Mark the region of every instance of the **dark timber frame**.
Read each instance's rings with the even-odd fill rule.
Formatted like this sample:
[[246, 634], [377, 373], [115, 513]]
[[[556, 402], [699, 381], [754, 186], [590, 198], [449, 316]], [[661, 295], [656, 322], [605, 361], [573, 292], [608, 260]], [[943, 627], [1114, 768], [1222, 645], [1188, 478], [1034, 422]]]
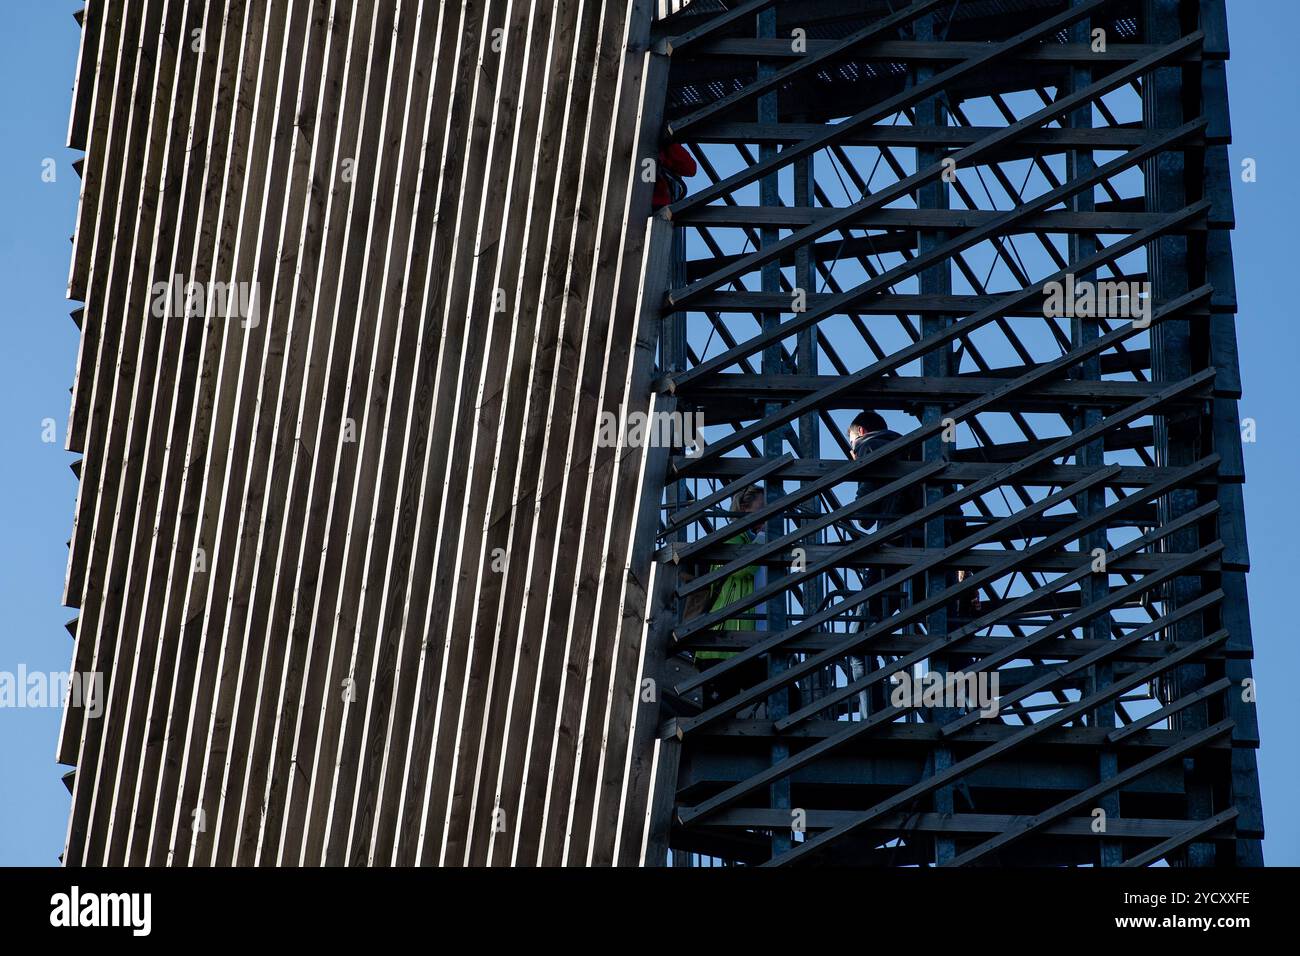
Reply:
[[[1256, 772], [1232, 274], [1225, 0], [85, 0], [69, 135], [82, 185], [68, 288], [80, 334], [67, 443], [80, 481], [65, 586], [74, 670], [104, 675], [102, 711], [70, 699], [56, 750], [73, 796], [63, 860], [70, 865], [663, 865], [843, 862], [866, 864], [1258, 865], [1263, 828]], [[1106, 304], [1149, 307], [1149, 326], [1107, 312], [1047, 317], [1046, 284], [1069, 276], [1150, 289]], [[899, 702], [894, 679], [921, 671], [997, 679], [998, 715], [984, 718], [965, 701]], [[606, 421], [636, 413], [702, 415], [704, 446], [609, 439]], [[159, 313], [157, 287], [176, 280], [257, 288], [258, 321], [210, 298]], [[693, 152], [701, 170], [672, 205], [653, 213], [655, 159], [667, 137]], [[844, 426], [860, 408], [882, 410], [900, 436], [851, 461]], [[760, 566], [754, 588], [715, 608], [714, 586]], [[766, 492], [759, 510], [732, 511], [734, 492], [756, 483]], [[854, 520], [904, 500], [878, 527]], [[701, 672], [694, 653], [736, 652]]]
[[[1260, 865], [1263, 828], [1254, 752], [1259, 740], [1252, 699], [1234, 319], [1224, 0], [917, 0], [911, 3], [752, 0], [726, 6], [702, 0], [658, 25], [658, 52], [671, 60], [664, 130], [698, 157], [704, 180], [659, 215], [684, 259], [663, 302], [659, 389], [667, 408], [703, 414], [708, 444], [666, 463], [650, 646], [665, 680], [645, 863], [781, 865], [806, 861], [872, 864]], [[896, 707], [891, 682], [918, 668], [998, 676], [999, 713], [988, 720], [962, 706]], [[1150, 325], [1112, 314], [1046, 315], [1045, 284], [1073, 280], [1149, 283]], [[865, 459], [850, 461], [843, 429], [859, 408], [886, 410], [914, 424]], [[767, 569], [760, 585], [736, 602], [683, 617], [687, 599], [754, 565]], [[850, 522], [860, 509], [911, 491], [918, 506], [865, 534]], [[759, 482], [767, 496], [757, 513], [732, 512], [731, 494]], [[700, 650], [739, 652], [701, 673], [689, 661]], [[855, 500], [854, 483], [866, 476], [877, 490]], [[710, 707], [700, 691], [715, 684], [727, 691]]]

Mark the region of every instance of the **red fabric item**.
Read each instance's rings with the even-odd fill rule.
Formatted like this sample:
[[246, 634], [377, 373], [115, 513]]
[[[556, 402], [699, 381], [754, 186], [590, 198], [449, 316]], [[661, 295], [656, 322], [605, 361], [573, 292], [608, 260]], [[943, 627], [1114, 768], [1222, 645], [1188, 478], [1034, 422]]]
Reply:
[[[661, 148], [658, 157], [658, 164], [664, 170], [683, 179], [690, 178], [697, 173], [697, 163], [688, 151], [680, 145], [673, 142]], [[661, 175], [655, 182], [651, 208], [657, 210], [672, 203], [672, 195], [667, 181]]]
[[656, 210], [671, 204], [671, 195], [667, 181], [662, 178], [660, 178], [655, 181], [652, 202], [652, 209]]
[[689, 178], [695, 175], [697, 171], [697, 166], [696, 162], [689, 152], [679, 144], [671, 143], [661, 149], [659, 156], [659, 162], [671, 172], [683, 178]]

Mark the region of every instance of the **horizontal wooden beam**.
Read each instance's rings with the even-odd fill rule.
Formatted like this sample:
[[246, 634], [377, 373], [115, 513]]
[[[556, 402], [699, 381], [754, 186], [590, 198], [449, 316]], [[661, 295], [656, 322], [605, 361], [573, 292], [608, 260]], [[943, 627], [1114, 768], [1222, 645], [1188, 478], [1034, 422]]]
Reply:
[[[997, 295], [886, 294], [863, 298], [838, 309], [830, 315], [922, 315], [939, 314], [960, 316], [973, 314], [998, 305], [1005, 297]], [[694, 299], [689, 310], [728, 313], [757, 313], [766, 312], [791, 313], [792, 293], [715, 291]], [[1016, 304], [1001, 310], [1005, 317], [1030, 318], [1044, 318], [1041, 300]], [[1183, 314], [1190, 318], [1210, 316], [1213, 306], [1212, 299], [1186, 306]], [[809, 292], [805, 301], [808, 308], [823, 308], [835, 298], [832, 294]], [[1142, 275], [1124, 275], [1113, 280], [1126, 282], [1145, 281]], [[1156, 302], [1154, 307], [1158, 308], [1165, 303]]]
[[[1083, 212], [1055, 210], [1032, 214], [1006, 224], [996, 234], [1056, 233], [1117, 234], [1136, 232], [1156, 224], [1163, 218], [1161, 214], [1144, 212]], [[758, 207], [733, 205], [697, 207], [675, 219], [679, 224], [706, 227], [757, 227], [796, 228], [820, 222], [834, 216], [837, 210], [820, 207]], [[841, 224], [846, 227], [873, 228], [912, 231], [919, 229], [960, 230], [976, 228], [1005, 218], [1003, 210], [955, 210], [897, 209], [867, 209]], [[1204, 232], [1208, 228], [1231, 228], [1231, 222], [1216, 222], [1209, 218], [1185, 224], [1180, 233]]]
[[[1121, 125], [1112, 127], [1070, 128], [1040, 128], [1024, 132], [1003, 148], [1048, 153], [1060, 152], [1070, 149], [1108, 150], [1126, 150], [1167, 138], [1171, 130]], [[960, 148], [969, 146], [993, 136], [1001, 127], [974, 126], [876, 125], [859, 128], [845, 135], [839, 142], [843, 146]], [[732, 144], [783, 145], [802, 141], [822, 131], [823, 124], [790, 122], [770, 123], [736, 121], [715, 123], [695, 132], [689, 142], [701, 144]], [[1182, 141], [1175, 149], [1193, 149], [1204, 146], [1206, 140], [1203, 134]], [[1005, 154], [995, 151], [987, 154], [987, 161], [1004, 158]]]
[[[882, 60], [909, 63], [950, 63], [975, 57], [987, 49], [987, 43], [955, 41], [875, 40], [856, 45], [843, 59], [858, 61]], [[1159, 51], [1158, 45], [1135, 43], [1109, 43], [1105, 51], [1094, 51], [1090, 43], [1048, 43], [1009, 54], [1003, 62], [1060, 63], [1075, 65], [1132, 62]], [[802, 50], [796, 51], [788, 38], [728, 38], [701, 43], [692, 51], [693, 55], [723, 58], [794, 60], [811, 55], [824, 55], [833, 49], [838, 41], [809, 39]], [[1184, 62], [1199, 62], [1203, 59], [1225, 59], [1222, 53], [1191, 51], [1184, 56]]]
[[[1016, 820], [1012, 814], [947, 813], [921, 813], [888, 815], [863, 828], [864, 832], [897, 835], [899, 831], [952, 834], [990, 834], [1000, 832]], [[1177, 819], [1162, 819], [1115, 817], [1107, 820], [1106, 836], [1110, 838], [1160, 839], [1181, 835], [1187, 828], [1187, 822]], [[789, 811], [760, 808], [733, 808], [719, 813], [710, 820], [710, 827], [773, 828], [790, 827]], [[1098, 841], [1094, 818], [1090, 816], [1062, 819], [1040, 831], [1046, 835], [1078, 837]], [[808, 809], [806, 823], [809, 830], [826, 829], [847, 822], [852, 811], [840, 810]]]
[[[1033, 647], [1035, 658], [1041, 660], [1072, 660], [1114, 646], [1114, 642], [1066, 637], [1047, 640]], [[711, 631], [692, 642], [696, 649], [737, 652], [747, 649], [753, 642], [746, 632], [726, 631]], [[1140, 642], [1117, 650], [1112, 659], [1150, 662], [1158, 660], [1181, 646], [1178, 641]], [[791, 652], [814, 653], [844, 646], [844, 634], [819, 633], [800, 637], [786, 645]], [[872, 647], [877, 654], [900, 656], [916, 651], [917, 642], [915, 636], [896, 635], [873, 638]], [[972, 656], [987, 656], [1004, 649], [1010, 639], [999, 637], [971, 637], [963, 639], [962, 650]], [[707, 734], [727, 725], [724, 720], [699, 732]], [[1207, 654], [1203, 659], [1220, 660], [1229, 655], [1221, 652]], [[1073, 605], [1078, 608], [1077, 591], [1072, 593]], [[784, 733], [797, 733], [802, 723]], [[1135, 602], [1130, 607], [1141, 606]]]
[[[929, 553], [925, 549], [882, 546], [835, 564], [841, 567], [907, 567], [920, 561]], [[1110, 573], [1154, 573], [1176, 562], [1172, 555], [1147, 553], [1130, 556], [1107, 564]], [[1071, 571], [1092, 560], [1090, 555], [1067, 552], [1038, 556], [1020, 566], [1025, 570], [1059, 572]], [[696, 555], [697, 560], [706, 563], [729, 562], [750, 559], [757, 549], [752, 545], [723, 545], [710, 546]], [[949, 567], [975, 569], [992, 567], [1005, 558], [1007, 553], [989, 549], [973, 549], [947, 563]], [[831, 561], [843, 547], [831, 544], [823, 545], [810, 544], [801, 546], [807, 561]], [[784, 553], [753, 562], [777, 566], [790, 565], [790, 556]], [[1219, 573], [1220, 563], [1212, 560], [1198, 569], [1205, 574]]]
[[[706, 412], [706, 421], [758, 417], [763, 403], [795, 401], [823, 390], [836, 381], [839, 376], [805, 375], [751, 375], [722, 373], [678, 395]], [[989, 392], [1006, 383], [1004, 379], [969, 377], [928, 378], [921, 376], [887, 376], [839, 392], [823, 409], [903, 409], [923, 402], [948, 407]], [[1042, 383], [1009, 396], [1005, 402], [989, 403], [987, 410], [1006, 408], [1058, 410], [1067, 416], [1077, 407], [1113, 407], [1146, 398], [1161, 391], [1158, 383], [1116, 380], [1083, 380], [1061, 379]], [[1207, 382], [1200, 389], [1186, 392], [1171, 404], [1192, 405], [1213, 398], [1212, 384]], [[750, 415], [733, 414], [744, 402], [755, 405]], [[717, 406], [720, 410], [715, 414], [709, 414]]]
[[[1091, 466], [1048, 464], [1017, 474], [1017, 485], [1028, 487], [1056, 486], [1070, 484], [1096, 469]], [[794, 459], [772, 472], [781, 479], [794, 481], [820, 478], [843, 467], [843, 459]], [[1103, 482], [1106, 487], [1136, 487], [1151, 484], [1175, 470], [1157, 466], [1122, 466], [1113, 478]], [[957, 461], [949, 462], [942, 474], [943, 479], [959, 483], [970, 483], [994, 473], [1000, 466], [996, 461]], [[741, 476], [752, 470], [755, 459], [742, 457], [726, 457], [715, 460], [697, 473], [697, 477], [727, 480]], [[866, 468], [862, 474], [875, 479], [900, 477], [916, 467], [900, 461], [882, 461]], [[1211, 487], [1216, 483], [1212, 475], [1188, 482]]]

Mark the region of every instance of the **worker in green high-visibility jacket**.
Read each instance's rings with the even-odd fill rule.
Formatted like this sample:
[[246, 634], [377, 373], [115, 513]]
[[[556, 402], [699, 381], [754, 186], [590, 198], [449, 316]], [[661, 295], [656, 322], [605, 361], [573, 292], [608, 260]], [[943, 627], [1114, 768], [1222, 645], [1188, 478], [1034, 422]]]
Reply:
[[[760, 657], [733, 668], [716, 680], [706, 681], [703, 687], [704, 704], [707, 708], [767, 678], [766, 661]], [[709, 609], [710, 614], [744, 599], [765, 583], [765, 569], [757, 565], [751, 565], [737, 570], [726, 577], [717, 588], [715, 597]], [[732, 509], [742, 515], [758, 511], [766, 505], [764, 492], [755, 484], [738, 491], [732, 500]], [[750, 617], [733, 617], [714, 625], [713, 630], [750, 631], [765, 629], [762, 622]], [[738, 652], [701, 650], [694, 654], [697, 667], [703, 672], [734, 656]], [[725, 544], [749, 544], [765, 539], [763, 531], [754, 532], [745, 530], [725, 540]], [[723, 565], [713, 565], [711, 571], [717, 571]]]

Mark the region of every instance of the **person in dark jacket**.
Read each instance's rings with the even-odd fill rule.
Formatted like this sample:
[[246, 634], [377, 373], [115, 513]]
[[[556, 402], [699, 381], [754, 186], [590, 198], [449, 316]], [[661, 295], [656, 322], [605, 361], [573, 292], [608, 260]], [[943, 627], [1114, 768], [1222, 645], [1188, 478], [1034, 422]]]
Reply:
[[[922, 484], [918, 483], [893, 494], [861, 510], [856, 517], [859, 526], [868, 533], [889, 525], [904, 515], [914, 513], [926, 506]], [[881, 415], [874, 411], [866, 410], [855, 417], [847, 430], [851, 457], [855, 460], [862, 459], [900, 437], [899, 433], [890, 429]], [[945, 522], [945, 543], [950, 544], [965, 536], [965, 527], [960, 506], [951, 506], [943, 511]], [[858, 481], [856, 497], [860, 499], [889, 483], [892, 479], [877, 480], [865, 475]], [[891, 543], [914, 547], [924, 546], [924, 526], [915, 526], [904, 532], [902, 541], [895, 540]], [[902, 460], [912, 462], [919, 461], [919, 446], [914, 444], [901, 452]], [[951, 489], [946, 489], [941, 493], [948, 494]]]
[[[925, 507], [925, 495], [921, 484], [917, 483], [858, 511], [855, 519], [864, 532], [871, 533], [891, 524], [904, 515], [916, 512]], [[873, 410], [864, 410], [852, 420], [847, 431], [851, 458], [860, 460], [899, 438], [899, 433], [890, 429], [882, 416]], [[960, 505], [944, 510], [944, 534], [945, 546], [965, 535]], [[925, 542], [924, 525], [915, 525], [889, 543], [909, 547], [923, 547]], [[882, 619], [888, 613], [883, 595], [868, 602], [866, 626]], [[968, 595], [952, 608], [963, 618], [978, 613], [981, 607], [978, 595]], [[857, 483], [856, 498], [861, 499], [891, 481], [864, 476]], [[850, 675], [855, 680], [878, 664], [869, 658], [850, 656]], [[864, 587], [870, 587], [883, 579], [884, 573], [880, 567], [868, 567], [863, 576]], [[861, 714], [883, 707], [883, 700], [876, 699], [869, 705], [866, 694], [859, 694], [859, 705]], [[903, 461], [919, 461], [919, 445], [914, 444], [899, 454]], [[964, 572], [957, 571], [956, 580], [964, 579]], [[873, 696], [879, 698], [881, 689], [878, 685]]]
[[[859, 510], [854, 519], [861, 530], [869, 534], [896, 521], [899, 517], [923, 507], [923, 493], [919, 485], [893, 494]], [[899, 438], [899, 433], [891, 429], [880, 414], [871, 410], [864, 410], [853, 419], [847, 430], [851, 458], [859, 461]], [[859, 478], [855, 498], [862, 499], [891, 480], [864, 475]], [[870, 620], [877, 621], [884, 617], [886, 603], [882, 594], [868, 602], [867, 614]], [[864, 586], [869, 587], [883, 579], [883, 570], [879, 567], [873, 566], [866, 568], [862, 578]], [[923, 531], [920, 527], [908, 530], [900, 543], [906, 546], [920, 546], [923, 542]], [[914, 445], [902, 451], [903, 460], [915, 460], [918, 448]]]
[[[875, 411], [865, 410], [852, 419], [847, 431], [851, 457], [855, 460], [862, 459], [899, 438], [899, 433], [890, 429], [882, 416]], [[899, 517], [922, 506], [920, 488], [910, 488], [891, 495], [860, 511], [856, 519], [863, 531], [868, 532], [888, 524]], [[860, 499], [872, 493], [887, 482], [864, 476], [858, 480], [856, 497]], [[916, 445], [902, 452], [904, 460], [916, 460]]]

